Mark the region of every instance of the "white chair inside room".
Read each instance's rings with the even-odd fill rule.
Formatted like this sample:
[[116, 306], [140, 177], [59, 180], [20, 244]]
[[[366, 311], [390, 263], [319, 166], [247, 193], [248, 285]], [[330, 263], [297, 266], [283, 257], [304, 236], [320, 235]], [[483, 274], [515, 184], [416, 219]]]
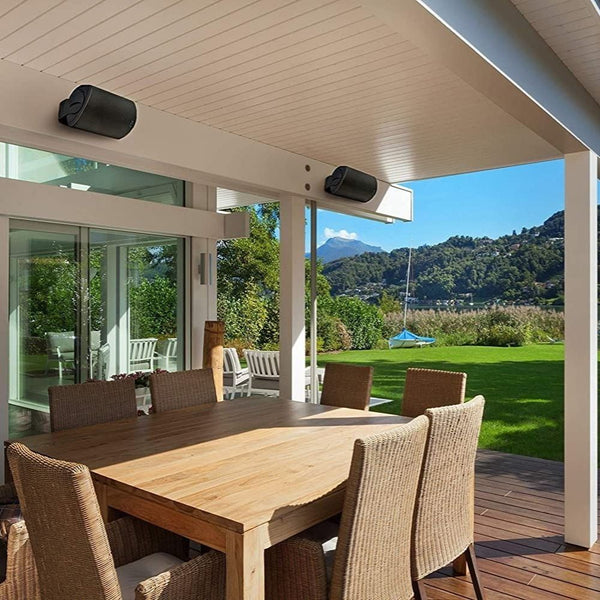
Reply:
[[129, 346], [129, 372], [152, 372], [155, 370], [156, 356], [156, 347], [158, 340], [157, 338], [142, 338], [138, 339], [131, 339]]
[[177, 371], [178, 363], [178, 341], [176, 337], [171, 337], [157, 342], [157, 350], [156, 355], [158, 368], [170, 371]]
[[90, 370], [92, 378], [98, 380], [108, 380], [109, 376], [110, 348], [110, 344], [106, 343], [95, 349], [91, 349], [90, 354]]
[[59, 382], [62, 383], [64, 372], [67, 370], [72, 370], [74, 366], [75, 356], [75, 335], [74, 331], [67, 331], [63, 332], [50, 332], [46, 333], [46, 338], [47, 352], [45, 373], [48, 373], [51, 363], [55, 363], [55, 366], [58, 370]]
[[243, 394], [245, 388], [249, 387], [249, 369], [241, 366], [238, 354], [236, 349], [232, 347], [223, 347], [223, 368], [224, 388], [227, 392], [230, 399], [234, 399], [238, 390]]

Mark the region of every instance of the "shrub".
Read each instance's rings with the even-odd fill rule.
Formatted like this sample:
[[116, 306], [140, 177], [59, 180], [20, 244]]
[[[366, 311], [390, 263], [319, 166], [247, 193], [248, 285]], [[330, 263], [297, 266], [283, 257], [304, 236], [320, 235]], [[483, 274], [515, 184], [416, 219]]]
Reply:
[[339, 337], [340, 345], [339, 349], [344, 351], [351, 349], [353, 345], [352, 336], [344, 324], [341, 320], [337, 320], [336, 323], [337, 332]]
[[351, 335], [352, 341], [352, 349], [371, 349], [382, 336], [383, 320], [380, 310], [376, 306], [370, 305], [358, 298], [344, 297], [339, 297], [334, 299], [332, 306], [332, 311], [335, 316], [339, 317]]
[[241, 297], [235, 297], [223, 294], [218, 297], [218, 318], [225, 322], [225, 340], [228, 345], [233, 341], [241, 342], [244, 348], [253, 348], [257, 347], [264, 326], [268, 319], [268, 310], [265, 299], [261, 297], [255, 286], [248, 286], [246, 293]]
[[243, 340], [234, 338], [230, 338], [225, 340], [225, 347], [232, 347], [236, 349], [238, 356], [241, 360], [244, 359], [243, 350], [248, 348], [248, 347]]
[[263, 299], [264, 305], [266, 312], [266, 316], [263, 322], [257, 341], [258, 347], [265, 350], [277, 350], [279, 346], [279, 294], [274, 295]]
[[330, 351], [349, 350], [352, 346], [352, 337], [343, 323], [340, 318], [325, 313], [321, 315], [317, 322], [318, 336], [322, 343], [322, 351]]
[[480, 345], [495, 346], [520, 346], [525, 345], [528, 341], [527, 332], [522, 328], [516, 327], [506, 324], [494, 324], [485, 330], [478, 342]]
[[[317, 353], [320, 353], [324, 351], [324, 344], [322, 338], [318, 337], [317, 338]], [[308, 356], [310, 355], [310, 339], [308, 336], [305, 341], [305, 355]]]
[[374, 349], [381, 350], [385, 350], [389, 349], [389, 344], [387, 339], [381, 338], [383, 339], [378, 340], [374, 346]]

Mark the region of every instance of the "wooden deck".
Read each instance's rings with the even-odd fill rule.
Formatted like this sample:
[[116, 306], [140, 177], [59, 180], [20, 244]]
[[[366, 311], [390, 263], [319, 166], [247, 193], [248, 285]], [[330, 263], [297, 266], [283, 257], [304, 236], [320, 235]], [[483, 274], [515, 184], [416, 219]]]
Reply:
[[[589, 552], [565, 545], [563, 539], [563, 467], [562, 463], [481, 450], [478, 454], [475, 507], [475, 534], [479, 567], [485, 588], [487, 600], [562, 600], [566, 598], [580, 600], [600, 600], [600, 543]], [[427, 578], [429, 600], [454, 600], [475, 598], [472, 586], [466, 577], [451, 577], [451, 569], [446, 569]]]

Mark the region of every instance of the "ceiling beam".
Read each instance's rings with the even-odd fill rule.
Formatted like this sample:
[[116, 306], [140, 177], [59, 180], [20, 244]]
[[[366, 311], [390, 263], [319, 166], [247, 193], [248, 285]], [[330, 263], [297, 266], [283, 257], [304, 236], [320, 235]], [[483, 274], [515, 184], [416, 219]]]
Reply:
[[336, 199], [323, 191], [325, 177], [331, 173], [335, 166], [300, 155], [139, 104], [137, 124], [127, 137], [117, 140], [65, 127], [56, 121], [59, 102], [70, 95], [75, 84], [62, 79], [5, 61], [0, 60], [0, 80], [6, 83], [0, 87], [0, 140], [12, 143], [123, 166], [195, 182], [274, 197], [292, 195], [327, 203], [342, 213], [348, 210], [368, 218], [387, 217], [404, 220], [412, 219], [412, 192], [405, 190], [400, 193], [386, 182], [379, 181], [376, 198], [365, 204]]
[[600, 153], [600, 108], [593, 98], [509, 0], [362, 0], [362, 4], [391, 27], [411, 40], [485, 96], [563, 153], [575, 152], [590, 148]]
[[222, 214], [211, 211], [170, 205], [88, 191], [82, 191], [23, 181], [0, 178], [0, 217], [72, 224], [87, 227], [94, 227], [119, 231], [124, 230], [163, 235], [200, 237], [212, 239], [231, 239], [249, 236], [249, 218], [245, 213]]

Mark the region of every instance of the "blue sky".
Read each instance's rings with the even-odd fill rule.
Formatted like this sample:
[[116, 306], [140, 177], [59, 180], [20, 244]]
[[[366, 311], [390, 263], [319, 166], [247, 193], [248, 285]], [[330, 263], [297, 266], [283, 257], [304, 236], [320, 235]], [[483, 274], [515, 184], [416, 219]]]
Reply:
[[554, 213], [564, 208], [564, 161], [553, 161], [468, 174], [445, 177], [401, 184], [414, 190], [414, 221], [410, 223], [397, 223], [388, 225], [325, 211], [318, 212], [318, 244], [322, 244], [328, 238], [337, 235], [358, 239], [389, 251], [395, 248], [439, 243], [454, 235], [467, 235], [475, 237], [488, 236], [493, 238], [540, 224]]

